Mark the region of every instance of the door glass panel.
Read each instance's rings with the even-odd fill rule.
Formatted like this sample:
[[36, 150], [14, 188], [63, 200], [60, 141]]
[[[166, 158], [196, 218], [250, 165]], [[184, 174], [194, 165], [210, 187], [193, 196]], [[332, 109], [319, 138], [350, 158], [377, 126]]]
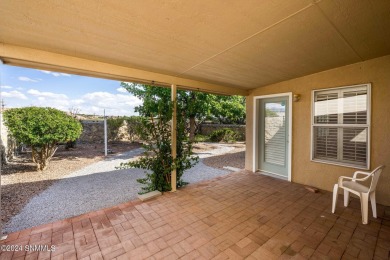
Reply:
[[285, 109], [286, 105], [284, 101], [278, 102], [265, 102], [264, 142], [264, 162], [284, 166], [286, 163], [286, 111]]

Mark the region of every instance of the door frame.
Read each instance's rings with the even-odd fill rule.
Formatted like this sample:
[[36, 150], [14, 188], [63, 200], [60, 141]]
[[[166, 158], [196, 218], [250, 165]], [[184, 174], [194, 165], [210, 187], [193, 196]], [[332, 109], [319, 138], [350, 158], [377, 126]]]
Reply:
[[[291, 182], [292, 158], [292, 99], [293, 95], [292, 92], [288, 92], [282, 93], [267, 95], [255, 96], [253, 98], [253, 116], [252, 120], [253, 124], [253, 164], [252, 169], [255, 173], [258, 167], [259, 143], [259, 129], [258, 125], [259, 123], [258, 112], [259, 110], [258, 105], [258, 101], [261, 99], [273, 98], [278, 97], [288, 97], [288, 110], [289, 110], [288, 114], [289, 120], [288, 119], [289, 124], [288, 131], [289, 138], [288, 139], [289, 141], [287, 146], [288, 150], [287, 152], [288, 156], [288, 175], [287, 180]], [[280, 175], [275, 174], [275, 178]]]

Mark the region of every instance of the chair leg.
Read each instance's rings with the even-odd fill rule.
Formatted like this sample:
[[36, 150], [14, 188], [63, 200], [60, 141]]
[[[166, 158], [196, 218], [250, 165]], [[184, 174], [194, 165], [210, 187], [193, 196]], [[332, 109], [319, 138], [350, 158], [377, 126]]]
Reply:
[[367, 224], [368, 222], [368, 200], [369, 194], [367, 193], [361, 193], [360, 199], [361, 201], [361, 206], [362, 220], [363, 224]]
[[349, 204], [349, 191], [345, 190], [344, 191], [344, 207], [347, 207]]
[[336, 206], [338, 197], [338, 184], [336, 184], [334, 185], [333, 194], [332, 209], [332, 213], [335, 213]]
[[376, 202], [375, 192], [372, 192], [370, 195], [371, 205], [374, 219], [375, 218], [377, 218]]

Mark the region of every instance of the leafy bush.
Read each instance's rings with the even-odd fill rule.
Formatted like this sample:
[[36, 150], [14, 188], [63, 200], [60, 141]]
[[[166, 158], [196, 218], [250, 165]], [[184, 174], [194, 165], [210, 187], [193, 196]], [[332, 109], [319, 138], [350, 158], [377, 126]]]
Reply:
[[81, 134], [82, 130], [82, 126], [79, 121], [62, 111], [53, 108], [31, 107], [27, 107], [23, 108], [15, 108], [7, 110], [4, 113], [5, 124], [17, 141], [25, 144], [31, 146], [32, 150], [32, 159], [37, 165], [37, 170], [45, 170], [47, 167], [50, 160], [57, 149], [57, 143], [62, 142], [75, 141]]
[[115, 140], [117, 137], [119, 132], [119, 128], [123, 125], [124, 121], [124, 117], [120, 117], [116, 118], [107, 118], [107, 129], [108, 135], [110, 138]]
[[[135, 168], [146, 169], [146, 178], [136, 180], [140, 183], [145, 185], [142, 189], [142, 194], [153, 190], [166, 191], [171, 190], [171, 173], [175, 168], [177, 173], [176, 184], [178, 188], [185, 185], [181, 178], [185, 170], [193, 167], [199, 159], [192, 154], [192, 143], [188, 141], [185, 132], [185, 116], [177, 116], [177, 156], [174, 160], [171, 154], [171, 130], [170, 123], [172, 116], [172, 102], [170, 102], [169, 110], [163, 109], [164, 106], [159, 106], [159, 112], [157, 117], [141, 118], [138, 127], [138, 134], [145, 143], [144, 145], [145, 151], [144, 155], [135, 161], [130, 161], [126, 163], [122, 163], [119, 168], [125, 169], [130, 168]], [[158, 102], [168, 102], [160, 100]], [[179, 105], [177, 110], [180, 111]]]
[[[113, 118], [108, 118], [107, 121], [108, 135], [111, 140], [114, 140], [118, 138], [121, 138], [123, 136], [119, 136], [118, 137], [120, 129], [123, 125], [125, 130], [129, 136], [131, 142], [133, 142], [138, 139], [140, 139], [139, 136], [140, 129], [141, 125], [142, 117], [136, 116], [125, 116], [121, 117]], [[120, 134], [123, 135], [123, 132]]]
[[222, 142], [231, 143], [236, 142], [239, 137], [238, 134], [231, 129], [227, 128], [221, 128], [223, 129], [219, 129], [212, 132], [210, 136], [210, 140], [213, 142]]
[[[177, 90], [177, 100], [183, 107], [186, 112], [187, 124], [188, 122], [187, 129], [191, 141], [193, 141], [194, 136], [200, 123], [205, 120], [214, 120], [218, 123], [229, 124], [244, 124], [246, 111], [245, 107], [246, 101], [245, 97], [237, 96], [229, 96], [217, 95], [195, 91]], [[171, 96], [170, 88], [161, 88], [153, 86], [126, 82], [122, 82], [121, 85], [124, 88], [130, 93], [143, 101], [141, 105], [135, 107], [135, 112], [139, 112], [140, 115], [148, 117], [152, 114], [157, 115], [160, 104], [158, 104], [157, 100], [170, 100]], [[167, 106], [167, 102], [162, 105]]]
[[139, 116], [132, 116], [130, 117], [125, 117], [125, 120], [127, 124], [127, 130], [130, 137], [130, 141], [133, 142], [138, 139], [140, 139], [140, 133], [142, 133], [142, 122], [145, 119]]
[[209, 139], [209, 136], [198, 134], [196, 135], [195, 136], [195, 142], [205, 142], [209, 141], [210, 137]]

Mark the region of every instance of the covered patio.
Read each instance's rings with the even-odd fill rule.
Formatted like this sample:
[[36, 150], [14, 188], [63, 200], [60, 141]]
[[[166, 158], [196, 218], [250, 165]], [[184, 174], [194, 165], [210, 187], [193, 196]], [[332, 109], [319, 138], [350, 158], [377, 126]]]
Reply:
[[142, 203], [135, 201], [61, 221], [10, 234], [0, 245], [56, 245], [56, 250], [52, 252], [28, 252], [24, 251], [14, 252], [2, 251], [0, 259], [91, 259], [187, 259], [278, 259], [342, 259], [388, 259], [390, 244], [390, 208], [378, 205], [378, 219], [370, 218], [369, 225], [361, 225], [360, 202], [354, 198], [348, 208], [338, 207], [335, 214], [331, 214], [331, 193], [324, 191], [313, 193], [305, 189], [303, 185], [288, 182], [246, 171], [242, 171], [201, 183], [188, 186], [175, 193], [166, 193], [162, 196], [147, 202]]
[[[365, 258], [388, 259], [390, 246], [389, 191], [390, 143], [389, 134], [390, 86], [390, 1], [277, 0], [273, 1], [133, 1], [84, 1], [3, 1], [0, 6], [0, 59], [5, 64], [167, 87], [171, 87], [173, 101], [177, 89], [193, 90], [226, 95], [246, 96], [246, 171], [183, 188], [148, 202], [133, 202], [66, 220], [11, 234], [3, 244], [15, 245], [52, 244], [57, 246], [54, 252], [2, 252], [1, 258], [79, 259], [194, 258], [253, 258], [257, 259], [288, 258]], [[378, 219], [370, 218], [368, 225], [361, 225], [360, 202], [354, 199], [348, 208], [339, 206], [335, 214], [331, 214], [331, 189], [340, 176], [351, 176], [355, 169], [370, 170], [380, 165], [388, 165], [377, 185]], [[267, 101], [280, 103], [288, 120], [283, 123], [282, 157], [277, 158], [283, 167], [283, 180], [267, 177], [254, 172], [265, 172], [262, 161], [265, 144], [261, 145], [265, 108], [261, 112], [260, 105]], [[322, 114], [325, 124], [315, 126], [315, 104], [322, 97], [326, 104], [342, 104], [347, 95], [363, 97], [365, 107], [353, 110], [354, 123], [344, 123], [343, 107], [335, 107], [336, 112]], [[315, 148], [323, 136], [325, 153], [316, 153]], [[321, 193], [310, 193], [302, 185], [309, 185], [321, 189]], [[332, 115], [334, 132], [326, 131]], [[343, 140], [344, 127], [352, 133]], [[353, 105], [357, 107], [359, 99], [352, 97]], [[276, 167], [266, 170], [273, 174]], [[337, 101], [327, 103], [328, 98]], [[360, 115], [363, 122], [357, 122]]]

